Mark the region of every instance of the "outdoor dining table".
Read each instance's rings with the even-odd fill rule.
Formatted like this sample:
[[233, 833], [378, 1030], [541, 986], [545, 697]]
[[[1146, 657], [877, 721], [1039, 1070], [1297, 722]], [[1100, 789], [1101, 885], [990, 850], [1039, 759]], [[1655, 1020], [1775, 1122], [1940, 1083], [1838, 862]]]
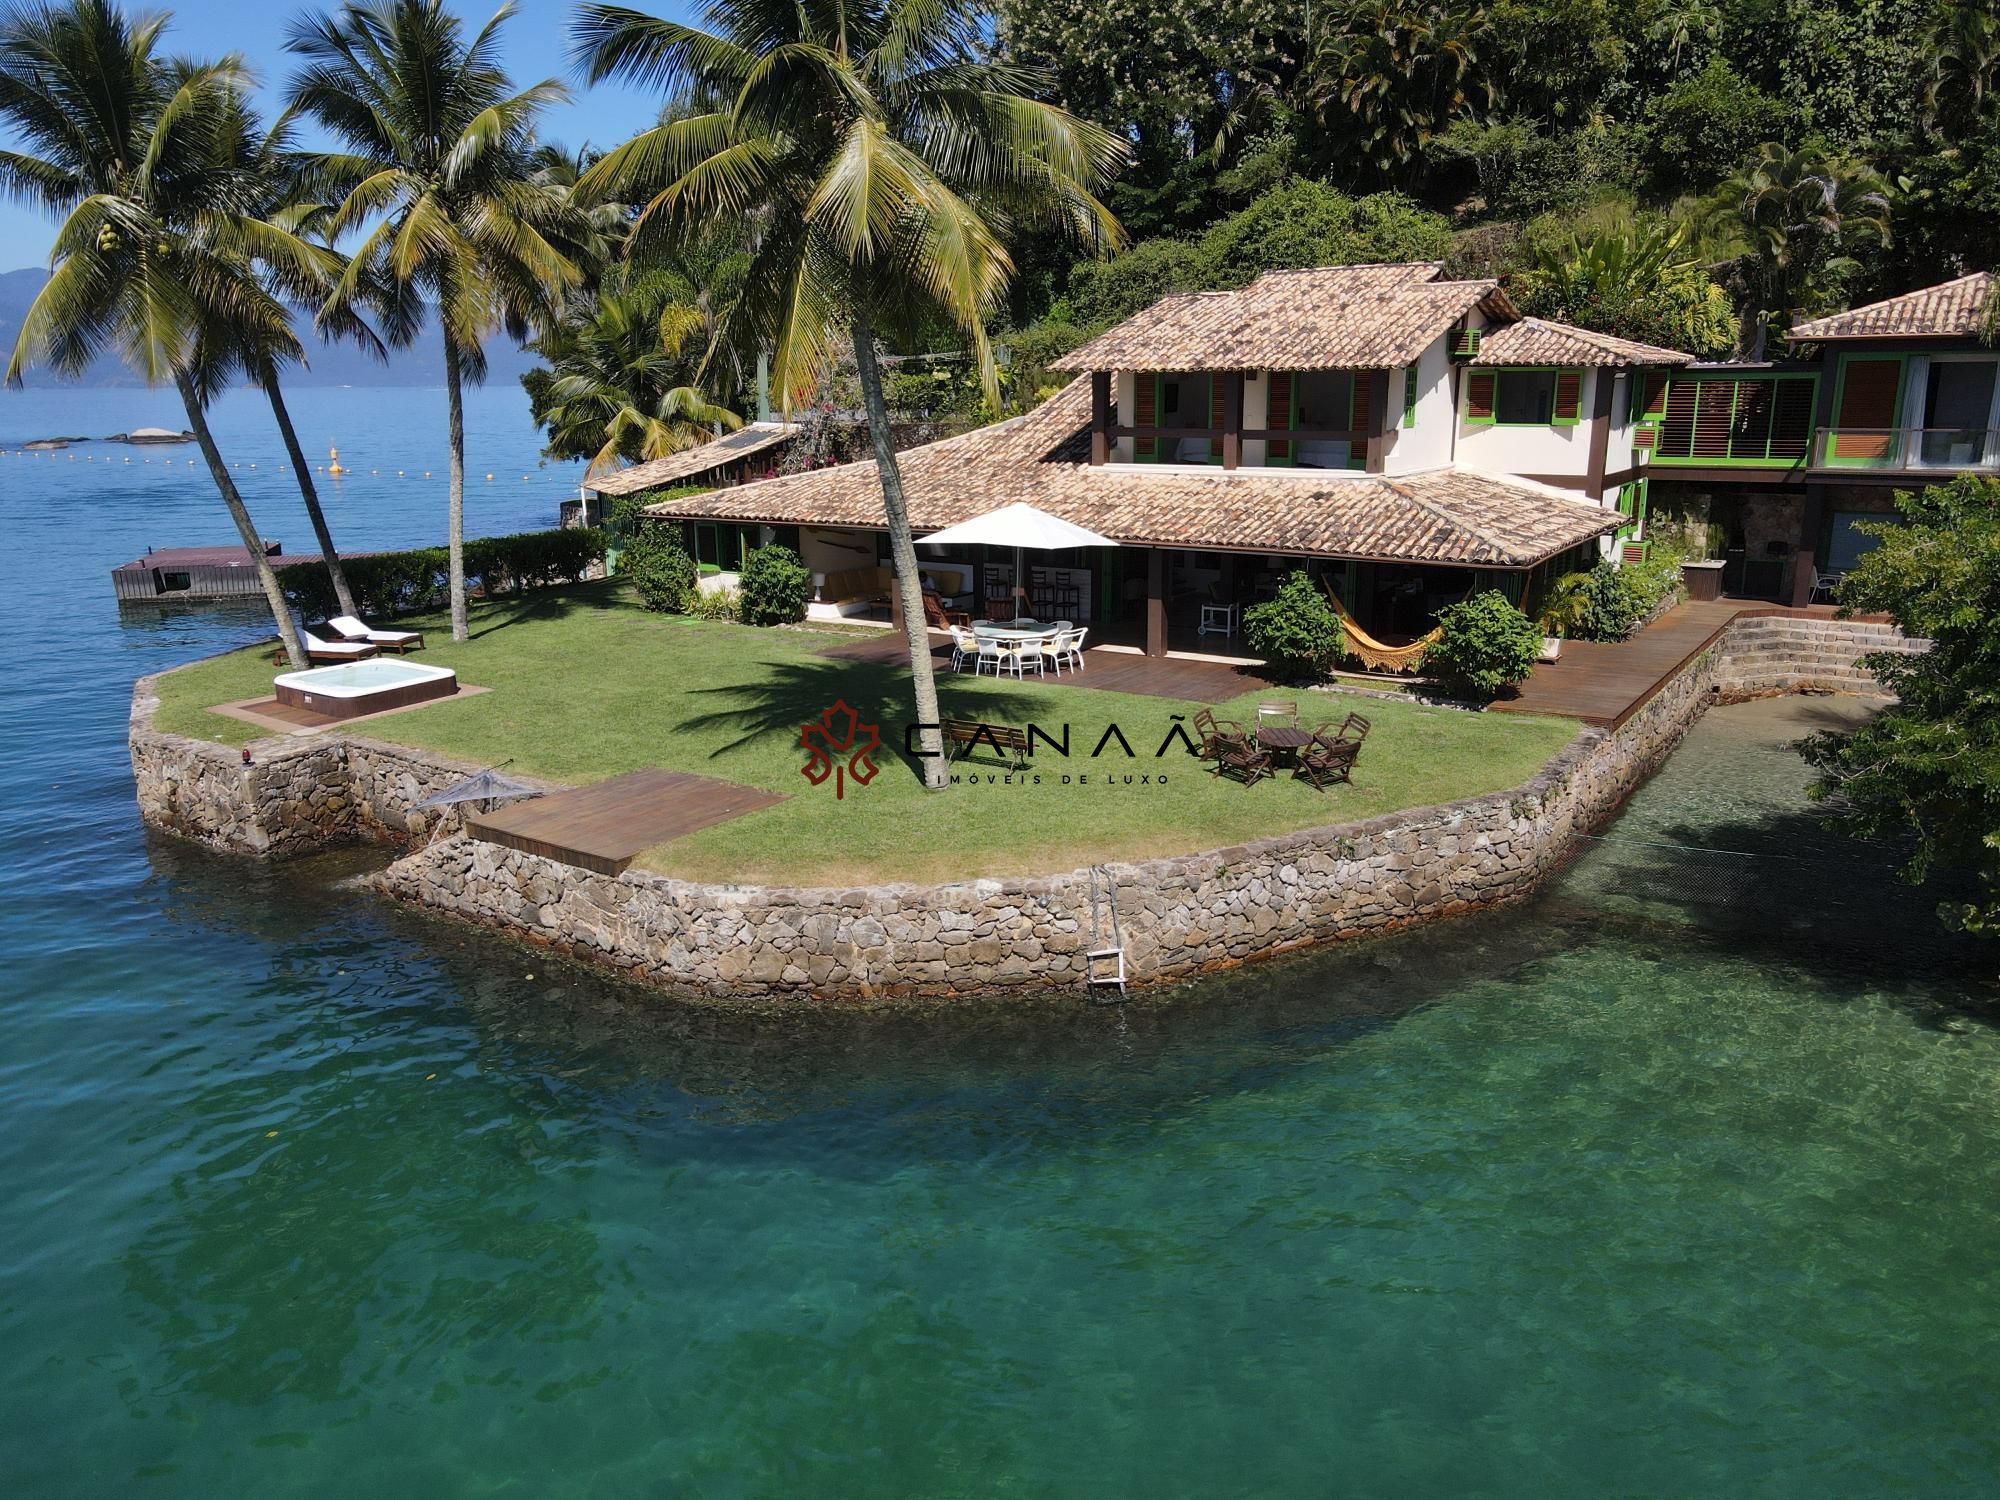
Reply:
[[1286, 754], [1296, 759], [1297, 753], [1313, 742], [1314, 732], [1304, 728], [1283, 726], [1256, 729], [1254, 736], [1259, 746], [1276, 754]]

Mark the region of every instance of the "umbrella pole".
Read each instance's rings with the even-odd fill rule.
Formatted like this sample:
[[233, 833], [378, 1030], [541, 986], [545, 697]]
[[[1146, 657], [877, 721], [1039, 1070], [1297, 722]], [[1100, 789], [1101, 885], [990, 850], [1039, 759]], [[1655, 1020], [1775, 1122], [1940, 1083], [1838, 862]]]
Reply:
[[1024, 616], [1024, 602], [1026, 597], [1024, 585], [1023, 549], [1017, 546], [1014, 550], [1013, 589], [1016, 618]]

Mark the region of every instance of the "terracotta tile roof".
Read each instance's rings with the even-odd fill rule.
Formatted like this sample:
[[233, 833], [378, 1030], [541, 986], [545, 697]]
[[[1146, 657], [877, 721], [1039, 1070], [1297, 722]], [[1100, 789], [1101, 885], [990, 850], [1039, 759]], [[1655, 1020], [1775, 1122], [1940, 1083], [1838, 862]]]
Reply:
[[1530, 317], [1483, 333], [1473, 365], [1651, 366], [1684, 365], [1694, 362], [1692, 354], [1625, 339], [1557, 322]]
[[[1535, 483], [1456, 467], [1395, 476], [1344, 475], [1296, 469], [1214, 469], [1130, 464], [1088, 465], [1089, 383], [1080, 379], [1026, 417], [906, 451], [899, 457], [913, 528], [921, 535], [1018, 500], [1126, 543], [1322, 555], [1520, 569], [1616, 528], [1619, 515]], [[875, 463], [868, 461], [794, 474], [663, 503], [648, 513], [670, 518], [723, 519], [785, 525], [883, 527], [886, 523]]]
[[1485, 303], [1506, 317], [1514, 311], [1495, 280], [1441, 281], [1438, 262], [1330, 267], [1265, 273], [1241, 291], [1172, 294], [1050, 365], [1058, 371], [1382, 368], [1406, 364], [1474, 307]]
[[1974, 337], [1982, 332], [1987, 303], [1993, 289], [1993, 272], [1977, 272], [1955, 280], [1794, 326], [1787, 336], [1793, 342], [1876, 337]]
[[607, 473], [586, 481], [584, 486], [601, 494], [619, 496], [671, 485], [782, 444], [798, 430], [797, 425], [780, 422], [754, 422], [722, 438], [657, 459]]

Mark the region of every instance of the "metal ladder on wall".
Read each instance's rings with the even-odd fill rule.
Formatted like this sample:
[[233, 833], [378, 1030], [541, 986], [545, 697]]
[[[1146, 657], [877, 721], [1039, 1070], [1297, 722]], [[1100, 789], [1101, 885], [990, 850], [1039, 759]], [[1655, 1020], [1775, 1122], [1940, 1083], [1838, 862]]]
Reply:
[[[1115, 987], [1120, 1000], [1126, 994], [1126, 966], [1121, 927], [1115, 903], [1115, 890], [1107, 873], [1098, 865], [1090, 868], [1091, 934], [1087, 950], [1087, 986], [1094, 993], [1099, 989]], [[1107, 942], [1105, 916], [1108, 910], [1109, 937]]]

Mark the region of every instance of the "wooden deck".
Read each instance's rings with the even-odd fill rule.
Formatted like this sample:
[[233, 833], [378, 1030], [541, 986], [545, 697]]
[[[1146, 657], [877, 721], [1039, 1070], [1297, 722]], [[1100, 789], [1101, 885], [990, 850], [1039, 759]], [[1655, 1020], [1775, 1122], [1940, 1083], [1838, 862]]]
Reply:
[[617, 876], [642, 850], [705, 827], [724, 822], [783, 800], [780, 795], [692, 774], [647, 768], [581, 787], [514, 804], [465, 820], [470, 836], [607, 875]]
[[[1029, 673], [1027, 682], [1077, 687], [1194, 702], [1219, 703], [1270, 685], [1255, 669], [1221, 663], [1154, 657], [1092, 648], [1084, 653], [1085, 669], [1080, 673], [1050, 671], [1039, 677]], [[881, 636], [837, 646], [820, 653], [826, 657], [895, 664], [907, 662], [906, 645], [900, 633], [884, 632]], [[949, 638], [934, 633], [932, 655], [940, 678], [951, 677]], [[1011, 675], [1000, 680], [1014, 682]]]
[[1565, 641], [1558, 661], [1540, 665], [1514, 697], [1492, 703], [1492, 711], [1539, 714], [1575, 718], [1592, 725], [1614, 728], [1624, 722], [1687, 663], [1712, 643], [1732, 620], [1744, 615], [1765, 616], [1795, 615], [1828, 618], [1834, 613], [1830, 606], [1793, 609], [1752, 600], [1685, 601], [1625, 642]]

